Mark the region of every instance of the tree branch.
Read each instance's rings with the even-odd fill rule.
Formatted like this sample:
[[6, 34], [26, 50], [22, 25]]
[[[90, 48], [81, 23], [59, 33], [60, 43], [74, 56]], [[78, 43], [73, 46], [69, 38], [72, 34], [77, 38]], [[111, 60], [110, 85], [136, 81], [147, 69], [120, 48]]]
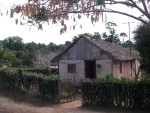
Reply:
[[148, 13], [148, 9], [144, 0], [141, 0], [142, 3], [144, 8], [145, 12]]
[[[128, 0], [132, 2], [135, 7], [136, 8], [143, 14], [150, 20], [150, 14], [146, 12], [138, 6], [136, 4], [133, 0]], [[142, 1], [143, 0], [141, 0], [141, 1]]]
[[[146, 4], [144, 0], [141, 0], [142, 4], [144, 8], [144, 10], [139, 7], [133, 0], [129, 0], [130, 2], [128, 2], [126, 1], [126, 2], [125, 1], [116, 1], [116, 0], [106, 0], [108, 2], [109, 1], [110, 2], [110, 4], [121, 4], [126, 6], [130, 6], [133, 7], [139, 10], [143, 14], [150, 20], [150, 15], [148, 11]], [[131, 3], [130, 3], [131, 2]]]
[[134, 5], [128, 2], [120, 1], [113, 1], [113, 4], [120, 4], [128, 6], [134, 7]]
[[[137, 20], [145, 24], [150, 26], [150, 24], [146, 21], [142, 19], [137, 17], [123, 12], [112, 10], [108, 9], [110, 10], [97, 10], [100, 12], [115, 13], [127, 16]], [[72, 12], [67, 12], [70, 13], [83, 13], [82, 11], [70, 11]], [[88, 13], [92, 12], [94, 11], [85, 11], [84, 13]]]
[[103, 10], [102, 12], [115, 13], [116, 13], [127, 16], [142, 22], [143, 23], [147, 25], [149, 25], [149, 23], [146, 23], [148, 22], [144, 20], [135, 16], [122, 12], [113, 10]]

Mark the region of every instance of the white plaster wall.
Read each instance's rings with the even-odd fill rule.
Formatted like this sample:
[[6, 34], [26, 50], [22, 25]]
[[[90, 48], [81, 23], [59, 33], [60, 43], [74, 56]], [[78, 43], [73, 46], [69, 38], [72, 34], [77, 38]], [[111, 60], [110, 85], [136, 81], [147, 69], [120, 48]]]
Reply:
[[[80, 60], [60, 60], [59, 63], [59, 72], [60, 78], [61, 80], [66, 79], [73, 79], [75, 76], [75, 81], [77, 85], [80, 81], [80, 80], [84, 78], [84, 61]], [[68, 64], [76, 64], [76, 73], [75, 74], [69, 73], [68, 72]]]
[[[112, 74], [112, 60], [97, 60], [96, 63], [97, 78], [98, 77], [102, 77], [108, 74]], [[99, 69], [97, 65], [100, 64], [101, 66]]]

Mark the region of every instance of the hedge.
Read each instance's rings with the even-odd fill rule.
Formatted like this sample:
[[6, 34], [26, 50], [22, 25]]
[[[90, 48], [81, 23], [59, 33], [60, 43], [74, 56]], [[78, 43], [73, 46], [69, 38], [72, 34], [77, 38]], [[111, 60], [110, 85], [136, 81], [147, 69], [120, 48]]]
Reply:
[[113, 107], [128, 108], [150, 108], [150, 81], [148, 80], [143, 80], [137, 81], [139, 80], [129, 81], [118, 81], [120, 80], [114, 81], [96, 80], [90, 80], [86, 81], [86, 80], [82, 82], [83, 103], [85, 105], [89, 104], [90, 105], [96, 105]]
[[23, 91], [30, 94], [38, 96], [41, 96], [48, 99], [49, 101], [54, 102], [58, 101], [58, 81], [57, 77], [53, 77], [45, 76], [40, 74], [34, 73], [22, 73], [22, 71], [2, 69], [0, 71], [0, 85], [3, 86], [10, 88], [13, 88], [18, 90]]
[[57, 68], [53, 68], [49, 70], [50, 69], [36, 69], [30, 68], [32, 69], [28, 68], [30, 69], [24, 69], [24, 71], [34, 73], [42, 74], [47, 75], [51, 75], [55, 73], [56, 74], [58, 74], [58, 69]]

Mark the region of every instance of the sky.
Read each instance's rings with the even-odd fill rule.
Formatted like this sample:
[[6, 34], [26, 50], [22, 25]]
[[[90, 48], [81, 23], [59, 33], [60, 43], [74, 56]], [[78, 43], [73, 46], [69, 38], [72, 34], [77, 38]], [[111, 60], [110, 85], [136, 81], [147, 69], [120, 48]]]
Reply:
[[[73, 37], [77, 35], [78, 34], [86, 33], [90, 33], [93, 34], [94, 32], [98, 32], [102, 33], [106, 31], [105, 27], [104, 22], [100, 21], [94, 25], [91, 22], [91, 20], [84, 17], [83, 16], [81, 20], [78, 20], [77, 25], [75, 30], [71, 29], [70, 31], [70, 26], [74, 25], [73, 24], [73, 20], [70, 19], [67, 23], [67, 32], [63, 34], [60, 35], [60, 30], [61, 26], [58, 24], [51, 24], [51, 21], [49, 25], [48, 24], [44, 24], [43, 26], [43, 30], [38, 30], [38, 28], [36, 27], [32, 27], [30, 31], [30, 27], [26, 25], [22, 26], [18, 25], [15, 24], [15, 18], [11, 18], [8, 16], [0, 16], [0, 40], [2, 40], [8, 37], [15, 36], [19, 36], [24, 39], [23, 40], [25, 43], [32, 42], [48, 44], [51, 42], [55, 43], [56, 44], [62, 44], [66, 42], [64, 41], [71, 41]], [[134, 31], [139, 23], [139, 22], [131, 18], [117, 14], [112, 14], [110, 13], [105, 15], [107, 15], [107, 22], [112, 21], [116, 23], [117, 25], [116, 32], [119, 33], [124, 32], [128, 35], [129, 34], [129, 30], [127, 22], [135, 22], [130, 24], [130, 28], [131, 38], [132, 40], [133, 36], [132, 31]], [[5, 2], [2, 0], [0, 0], [0, 8], [5, 10], [8, 9], [9, 9], [10, 4], [15, 3], [11, 1], [16, 1], [16, 3], [21, 3], [20, 2], [19, 0], [5, 0]], [[114, 8], [125, 11], [130, 12], [133, 14], [140, 15], [137, 11], [133, 9], [129, 9], [118, 5], [118, 6]], [[82, 28], [81, 30], [79, 26], [78, 25], [82, 24]], [[128, 37], [127, 37], [123, 40], [128, 40]], [[115, 6], [110, 6], [113, 7]]]

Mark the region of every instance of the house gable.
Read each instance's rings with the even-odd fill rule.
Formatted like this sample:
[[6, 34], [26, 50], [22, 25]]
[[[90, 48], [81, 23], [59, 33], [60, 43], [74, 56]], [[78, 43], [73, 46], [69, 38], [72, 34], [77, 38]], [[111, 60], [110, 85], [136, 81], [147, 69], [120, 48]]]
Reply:
[[61, 60], [87, 60], [102, 59], [110, 59], [110, 55], [107, 53], [99, 49], [96, 45], [92, 43], [87, 39], [83, 37], [80, 38], [67, 49], [60, 57]]

